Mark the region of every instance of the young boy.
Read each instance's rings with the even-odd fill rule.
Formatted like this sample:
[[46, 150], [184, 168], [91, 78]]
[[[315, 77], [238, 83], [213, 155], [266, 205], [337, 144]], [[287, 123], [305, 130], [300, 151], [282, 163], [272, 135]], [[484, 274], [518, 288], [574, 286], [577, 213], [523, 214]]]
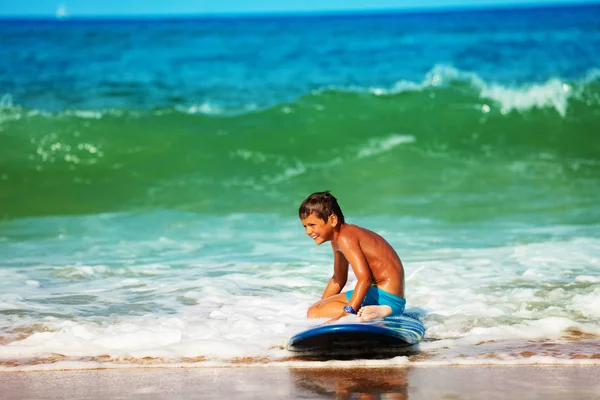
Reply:
[[[406, 302], [404, 298], [404, 273], [402, 263], [394, 249], [378, 234], [358, 226], [345, 223], [344, 217], [335, 197], [327, 191], [314, 193], [304, 200], [299, 209], [299, 216], [307, 234], [319, 245], [330, 241], [334, 255], [333, 277], [329, 281], [321, 300], [312, 305], [307, 312], [308, 318], [318, 318], [329, 317], [333, 321], [350, 314], [357, 314], [361, 322], [403, 313]], [[349, 264], [358, 280], [354, 290], [341, 293], [347, 281]]]

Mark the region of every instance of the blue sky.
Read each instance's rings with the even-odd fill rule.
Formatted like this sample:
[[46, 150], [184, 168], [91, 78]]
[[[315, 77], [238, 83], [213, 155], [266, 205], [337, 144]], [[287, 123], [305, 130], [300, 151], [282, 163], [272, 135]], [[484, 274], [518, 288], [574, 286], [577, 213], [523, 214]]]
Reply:
[[461, 0], [103, 0], [99, 1], [83, 0], [28, 0], [14, 1], [2, 0], [0, 4], [0, 16], [34, 16], [38, 17], [71, 16], [129, 16], [199, 14], [258, 13], [281, 13], [370, 10], [393, 9], [435, 9], [453, 7], [484, 7], [495, 6], [558, 4], [600, 3], [600, 0]]

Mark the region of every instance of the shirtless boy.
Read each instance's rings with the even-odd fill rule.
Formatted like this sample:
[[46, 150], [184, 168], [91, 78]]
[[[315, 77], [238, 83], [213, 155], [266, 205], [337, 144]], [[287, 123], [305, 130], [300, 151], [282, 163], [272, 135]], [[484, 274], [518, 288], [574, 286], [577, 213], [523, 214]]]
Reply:
[[[397, 254], [390, 244], [377, 234], [361, 227], [345, 223], [344, 217], [335, 197], [327, 191], [311, 194], [300, 206], [299, 215], [307, 235], [311, 237], [317, 245], [330, 241], [334, 255], [333, 275], [326, 287], [322, 299], [309, 308], [307, 314], [308, 318], [322, 318], [327, 317], [335, 320], [350, 314], [357, 314], [361, 322], [403, 313], [406, 302], [404, 298], [404, 275], [403, 266]], [[341, 292], [347, 282], [349, 264], [358, 280], [355, 289], [342, 294]]]

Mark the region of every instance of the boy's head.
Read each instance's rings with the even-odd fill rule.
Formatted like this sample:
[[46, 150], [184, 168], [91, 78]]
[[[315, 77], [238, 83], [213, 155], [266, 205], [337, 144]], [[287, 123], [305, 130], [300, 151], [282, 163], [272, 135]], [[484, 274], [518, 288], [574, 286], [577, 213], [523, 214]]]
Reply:
[[312, 194], [305, 199], [300, 206], [299, 211], [299, 216], [302, 221], [313, 213], [324, 221], [327, 221], [331, 215], [335, 215], [339, 223], [341, 224], [345, 223], [344, 216], [339, 205], [338, 204], [336, 199], [329, 191], [317, 192]]

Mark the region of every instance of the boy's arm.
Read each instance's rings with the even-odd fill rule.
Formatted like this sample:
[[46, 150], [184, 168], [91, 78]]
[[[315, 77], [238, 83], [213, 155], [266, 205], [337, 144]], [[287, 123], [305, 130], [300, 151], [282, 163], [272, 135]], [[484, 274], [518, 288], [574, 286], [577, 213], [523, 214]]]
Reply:
[[349, 263], [342, 253], [338, 251], [334, 247], [334, 273], [332, 278], [330, 279], [322, 297], [322, 299], [341, 293], [347, 281], [348, 275], [348, 271]]
[[360, 246], [358, 239], [349, 237], [346, 237], [341, 240], [338, 243], [341, 249], [345, 255], [347, 260], [352, 267], [355, 275], [357, 279], [357, 283], [349, 303], [356, 312], [359, 310], [372, 282], [372, 274], [365, 256]]

